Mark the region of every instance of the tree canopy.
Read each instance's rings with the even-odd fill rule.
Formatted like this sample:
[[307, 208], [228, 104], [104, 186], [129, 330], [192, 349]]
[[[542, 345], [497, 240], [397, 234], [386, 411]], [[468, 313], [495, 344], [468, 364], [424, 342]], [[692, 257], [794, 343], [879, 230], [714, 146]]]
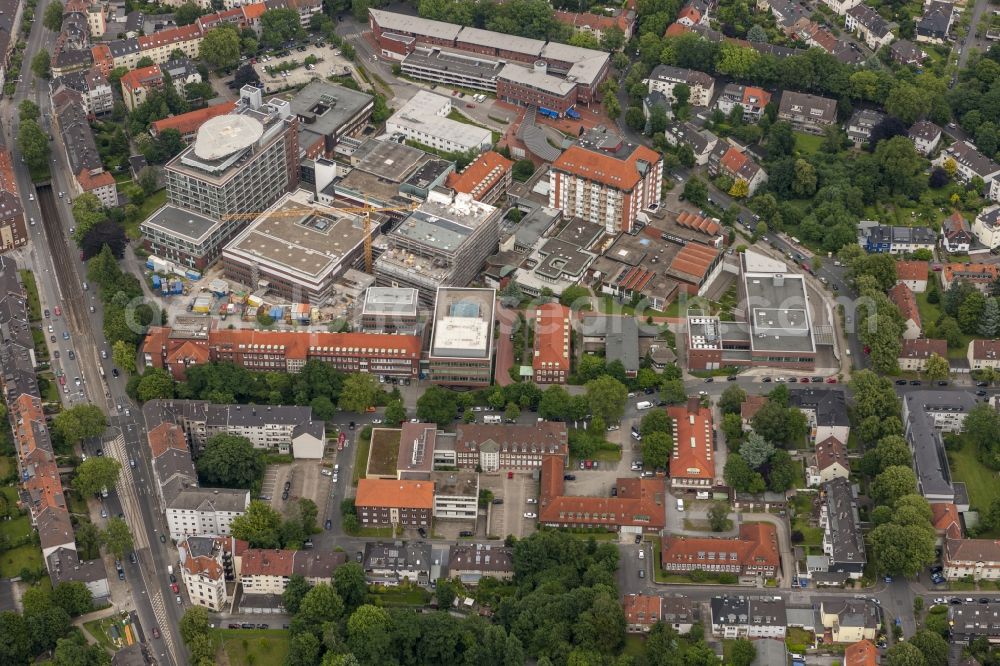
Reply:
[[203, 485], [233, 488], [250, 488], [261, 482], [265, 468], [265, 464], [262, 452], [255, 449], [253, 443], [245, 437], [220, 432], [207, 440], [204, 450], [198, 458], [196, 465], [198, 473]]

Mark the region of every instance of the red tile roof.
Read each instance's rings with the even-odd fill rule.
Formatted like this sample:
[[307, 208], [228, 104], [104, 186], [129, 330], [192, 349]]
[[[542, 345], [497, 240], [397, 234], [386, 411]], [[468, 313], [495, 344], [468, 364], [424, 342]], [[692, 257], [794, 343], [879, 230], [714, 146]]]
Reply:
[[701, 406], [697, 398], [691, 398], [686, 405], [680, 405], [667, 408], [667, 414], [673, 421], [674, 446], [669, 466], [671, 479], [702, 479], [715, 480], [715, 468], [712, 444], [712, 414], [708, 408]]
[[175, 129], [183, 136], [195, 133], [206, 121], [217, 116], [229, 114], [235, 108], [236, 102], [226, 102], [155, 121], [151, 123], [152, 134], [158, 134], [168, 129]]
[[947, 358], [947, 342], [944, 340], [922, 338], [909, 340], [907, 339], [902, 340], [902, 347], [899, 358], [910, 359], [922, 359], [929, 358], [932, 354], [936, 354], [942, 358]]
[[928, 261], [897, 261], [897, 279], [901, 281], [926, 281], [930, 268]]
[[751, 107], [764, 107], [771, 101], [771, 94], [761, 88], [752, 86], [745, 86], [743, 93], [743, 105], [748, 108]]
[[745, 422], [750, 422], [760, 409], [766, 404], [768, 400], [767, 396], [759, 395], [748, 395], [745, 401], [741, 405], [741, 419]]
[[400, 480], [389, 479], [360, 479], [355, 499], [355, 506], [362, 507], [431, 509], [433, 505], [434, 483], [430, 481]]
[[247, 20], [259, 19], [267, 9], [267, 8], [265, 3], [255, 3], [243, 6], [244, 15]]
[[936, 530], [954, 539], [960, 539], [962, 535], [959, 514], [955, 503], [931, 503], [930, 507], [932, 511], [932, 522]]
[[682, 227], [695, 230], [710, 236], [715, 236], [720, 232], [721, 228], [720, 224], [711, 218], [703, 217], [699, 214], [683, 211], [676, 218], [677, 224]]
[[662, 159], [656, 152], [645, 146], [637, 146], [625, 160], [575, 145], [562, 153], [552, 165], [553, 168], [624, 191], [630, 191], [642, 180], [636, 164], [639, 160], [643, 160], [654, 165]]
[[720, 160], [720, 164], [722, 168], [734, 174], [738, 174], [749, 158], [742, 152], [731, 146], [727, 150]]
[[151, 85], [158, 86], [163, 84], [163, 75], [158, 65], [151, 65], [126, 72], [120, 79], [123, 89], [135, 90], [148, 87]]
[[[745, 523], [740, 526], [739, 536], [732, 538], [692, 537], [669, 535], [661, 539], [661, 566], [665, 569], [683, 567], [695, 567], [711, 565], [714, 561], [706, 558], [708, 553], [719, 553], [714, 562], [719, 562], [723, 557], [728, 564], [738, 563], [744, 571], [750, 568], [772, 568], [777, 569], [780, 565], [780, 558], [775, 527], [768, 523]], [[732, 554], [737, 555], [734, 560]]]
[[[190, 554], [188, 545], [186, 541], [182, 541], [178, 546], [179, 550], [187, 551], [187, 556], [182, 560], [182, 565], [186, 572], [192, 575], [203, 576], [211, 580], [216, 581], [223, 579], [225, 572], [216, 559], [210, 555], [206, 555], [195, 557]], [[216, 542], [221, 549], [227, 538], [217, 538]]]
[[691, 31], [689, 27], [688, 27], [683, 24], [675, 22], [668, 26], [665, 32], [664, 37], [674, 37], [685, 34]]
[[669, 267], [671, 273], [680, 278], [688, 278], [692, 283], [700, 284], [707, 276], [710, 268], [719, 256], [723, 250], [695, 243], [688, 243], [675, 255]]
[[847, 647], [844, 654], [844, 666], [878, 666], [879, 653], [876, 647], [871, 641], [864, 639]]
[[995, 264], [973, 263], [963, 263], [957, 262], [944, 265], [942, 273], [943, 281], [948, 284], [957, 279], [967, 281], [971, 283], [991, 283], [997, 280], [1000, 275], [1000, 270]]
[[653, 595], [627, 594], [623, 600], [623, 609], [627, 624], [632, 625], [650, 625], [654, 624], [662, 619], [662, 597]]
[[920, 314], [914, 294], [904, 283], [898, 283], [888, 291], [888, 298], [896, 305], [902, 315], [903, 321], [913, 320], [918, 327], [922, 329]]
[[539, 505], [539, 521], [554, 525], [585, 525], [609, 527], [638, 526], [644, 529], [657, 530], [665, 526], [665, 486], [662, 478], [641, 479], [637, 478], [621, 478], [617, 480], [618, 497], [563, 496], [564, 488], [563, 478], [564, 470], [562, 456], [545, 456], [542, 463]]
[[261, 576], [292, 577], [293, 571], [294, 550], [267, 549], [248, 549], [243, 553], [240, 571], [240, 577]]
[[11, 155], [9, 151], [5, 149], [0, 149], [0, 190], [12, 193], [16, 196], [18, 195], [18, 188], [13, 171]]
[[513, 167], [514, 162], [493, 151], [488, 151], [483, 153], [460, 173], [454, 173], [449, 174], [446, 185], [457, 192], [471, 194], [475, 200], [479, 200], [499, 182], [504, 179], [506, 174], [510, 173]]
[[1000, 340], [973, 339], [972, 344], [972, 358], [982, 360], [993, 360], [1000, 359]]
[[102, 170], [95, 173], [84, 168], [76, 178], [82, 190], [86, 192], [90, 192], [98, 188], [115, 185], [114, 177], [108, 172]]
[[139, 36], [138, 41], [140, 49], [144, 50], [160, 46], [175, 44], [202, 37], [202, 29], [196, 24], [191, 24], [186, 26], [182, 26], [165, 30], [149, 35]]
[[539, 306], [535, 311], [535, 346], [532, 366], [537, 371], [544, 370], [548, 371], [557, 370], [562, 370], [569, 374], [570, 366], [571, 309], [558, 303], [547, 303]]
[[687, 5], [678, 13], [678, 20], [681, 19], [686, 18], [696, 25], [701, 20], [701, 14], [699, 10], [692, 5]]
[[147, 436], [152, 453], [154, 459], [171, 449], [182, 451], [187, 451], [188, 447], [185, 435], [182, 428], [178, 425], [174, 423], [164, 422], [149, 431]]

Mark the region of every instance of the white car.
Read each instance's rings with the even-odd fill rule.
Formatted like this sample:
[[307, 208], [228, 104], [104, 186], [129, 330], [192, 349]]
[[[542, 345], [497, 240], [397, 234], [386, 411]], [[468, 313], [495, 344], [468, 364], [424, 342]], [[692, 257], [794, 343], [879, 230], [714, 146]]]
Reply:
[[644, 549], [640, 549], [638, 553], [638, 558], [641, 560], [645, 558], [645, 553]]
[[322, 475], [327, 476], [332, 476], [332, 472], [330, 470], [326, 469], [322, 469], [321, 472]]
[[537, 504], [537, 499], [528, 497], [526, 500], [528, 504]]
[[373, 419], [372, 422], [374, 424], [380, 424], [383, 422], [382, 419]]
[[529, 519], [533, 519], [538, 518], [536, 514], [532, 512], [525, 512], [523, 515], [524, 518]]

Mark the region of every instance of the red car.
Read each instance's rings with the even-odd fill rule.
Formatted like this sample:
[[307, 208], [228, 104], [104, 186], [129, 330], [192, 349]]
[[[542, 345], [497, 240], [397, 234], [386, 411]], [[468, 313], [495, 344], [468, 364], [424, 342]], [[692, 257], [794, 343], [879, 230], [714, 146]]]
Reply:
[[60, 316], [61, 314], [61, 309], [59, 306], [55, 306], [53, 310], [55, 316]]
[[507, 476], [508, 479], [513, 479], [514, 475], [512, 471], [508, 471]]
[[799, 379], [800, 383], [809, 383], [810, 381], [808, 377], [803, 377]]
[[179, 593], [179, 589], [178, 584], [174, 583], [173, 583], [169, 585], [171, 589], [175, 594]]
[[837, 383], [837, 379], [833, 377], [831, 377], [827, 379], [826, 382], [831, 384], [835, 384]]
[[59, 381], [60, 385], [65, 385], [66, 383], [66, 379], [64, 375], [63, 375], [59, 377]]

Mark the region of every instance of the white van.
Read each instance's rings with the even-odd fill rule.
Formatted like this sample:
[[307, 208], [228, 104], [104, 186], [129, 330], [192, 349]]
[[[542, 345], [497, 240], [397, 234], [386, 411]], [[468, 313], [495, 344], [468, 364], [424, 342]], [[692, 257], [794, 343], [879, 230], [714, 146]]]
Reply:
[[498, 415], [484, 415], [483, 422], [487, 424], [498, 424], [502, 422], [502, 416]]
[[641, 401], [636, 404], [636, 410], [644, 410], [652, 408], [652, 402], [648, 401]]
[[684, 512], [684, 500], [679, 498], [676, 501], [677, 510], [680, 512]]

